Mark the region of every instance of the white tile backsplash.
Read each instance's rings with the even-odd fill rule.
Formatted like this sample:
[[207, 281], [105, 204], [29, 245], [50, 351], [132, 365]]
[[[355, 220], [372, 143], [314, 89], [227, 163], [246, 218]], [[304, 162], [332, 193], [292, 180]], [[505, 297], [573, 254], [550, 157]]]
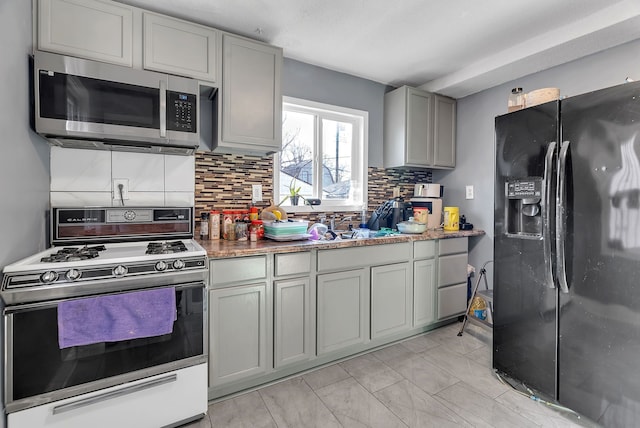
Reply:
[[112, 151], [112, 179], [129, 179], [129, 192], [164, 192], [164, 155], [154, 154], [120, 152]]
[[165, 192], [165, 201], [164, 206], [193, 206], [195, 203], [194, 192]]
[[121, 206], [120, 198], [113, 198], [113, 179], [126, 179], [128, 184], [128, 198], [124, 201], [126, 206], [193, 206], [195, 202], [194, 186], [195, 180], [195, 156], [166, 155], [78, 149], [51, 147], [51, 172], [50, 197], [52, 206]]
[[[124, 200], [125, 206], [134, 207], [165, 206], [165, 192], [129, 192], [128, 199]], [[120, 198], [114, 198], [112, 202], [112, 206], [122, 206]]]
[[164, 155], [165, 167], [165, 192], [194, 192], [195, 178], [195, 156]]
[[68, 207], [91, 206], [111, 206], [111, 192], [75, 192], [53, 191], [50, 194], [50, 202], [52, 207]]
[[53, 146], [51, 149], [51, 157], [50, 161], [51, 173], [50, 191], [81, 192], [111, 192], [111, 153], [107, 151], [62, 148]]

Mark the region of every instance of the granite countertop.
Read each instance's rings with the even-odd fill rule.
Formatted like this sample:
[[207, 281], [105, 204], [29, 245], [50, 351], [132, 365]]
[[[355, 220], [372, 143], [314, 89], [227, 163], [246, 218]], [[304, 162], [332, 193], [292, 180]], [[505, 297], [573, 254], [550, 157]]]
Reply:
[[454, 238], [480, 236], [486, 234], [483, 230], [476, 229], [468, 231], [451, 231], [434, 230], [419, 234], [403, 234], [371, 238], [324, 241], [314, 241], [308, 240], [281, 242], [265, 239], [254, 242], [248, 241], [198, 240], [210, 258], [220, 258], [273, 253], [285, 253], [300, 252], [315, 249], [328, 249], [387, 244], [399, 242], [416, 241]]

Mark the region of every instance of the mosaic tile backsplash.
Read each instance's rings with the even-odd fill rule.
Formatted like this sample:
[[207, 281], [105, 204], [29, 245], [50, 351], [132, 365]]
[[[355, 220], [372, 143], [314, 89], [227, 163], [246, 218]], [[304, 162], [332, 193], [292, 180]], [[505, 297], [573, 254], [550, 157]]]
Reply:
[[[256, 204], [260, 209], [269, 206], [273, 193], [273, 160], [271, 156], [264, 157], [224, 154], [215, 154], [208, 152], [197, 152], [195, 159], [195, 197], [196, 219], [205, 210], [241, 209], [249, 207], [251, 203], [251, 184], [262, 184], [264, 201]], [[393, 189], [399, 186], [401, 198], [408, 199], [412, 197], [415, 182], [432, 182], [432, 174], [430, 170], [416, 169], [387, 169], [369, 167], [368, 172], [368, 202], [369, 214], [383, 202], [393, 197]], [[323, 211], [321, 204], [313, 212], [306, 215], [301, 213], [296, 214], [296, 218], [305, 218], [312, 222], [317, 222], [320, 215], [331, 215], [335, 213]], [[342, 212], [337, 214], [338, 218], [349, 215], [359, 218], [360, 212]]]

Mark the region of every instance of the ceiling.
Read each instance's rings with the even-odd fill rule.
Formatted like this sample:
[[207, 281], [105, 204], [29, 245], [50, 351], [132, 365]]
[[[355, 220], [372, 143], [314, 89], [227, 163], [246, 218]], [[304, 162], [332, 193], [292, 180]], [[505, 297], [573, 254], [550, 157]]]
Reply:
[[394, 86], [406, 84], [458, 98], [633, 40], [640, 38], [640, 1], [636, 0], [404, 0], [398, 1], [378, 0], [118, 0], [121, 2], [211, 26], [283, 47], [285, 57]]

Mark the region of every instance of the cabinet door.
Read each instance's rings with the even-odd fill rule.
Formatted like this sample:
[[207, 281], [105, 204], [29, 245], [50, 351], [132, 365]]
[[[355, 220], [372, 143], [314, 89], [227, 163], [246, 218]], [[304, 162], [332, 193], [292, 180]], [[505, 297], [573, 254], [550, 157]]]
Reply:
[[318, 355], [345, 348], [349, 346], [363, 343], [368, 340], [369, 297], [364, 268], [350, 271], [318, 275], [317, 280], [317, 351]]
[[144, 27], [143, 50], [144, 48], [143, 67], [146, 69], [191, 77], [212, 82], [217, 82], [219, 61], [218, 56], [220, 35], [217, 30], [188, 22], [172, 18], [145, 12], [143, 16]]
[[433, 133], [434, 157], [433, 161], [435, 166], [446, 167], [455, 167], [456, 155], [456, 100], [434, 94], [434, 114]]
[[210, 290], [209, 329], [210, 333], [209, 350], [209, 385], [214, 386], [267, 372], [267, 325], [268, 319], [267, 312], [266, 283]]
[[408, 88], [407, 99], [407, 121], [406, 164], [413, 165], [432, 166], [433, 160], [432, 115], [433, 95], [429, 93], [412, 88]]
[[467, 278], [467, 269], [468, 257], [466, 252], [464, 253], [444, 256], [440, 256], [438, 260], [438, 286], [440, 287], [457, 283], [465, 282]]
[[375, 339], [409, 329], [411, 325], [412, 304], [412, 293], [408, 263], [400, 263], [391, 265], [371, 267], [371, 338]]
[[91, 0], [38, 0], [38, 49], [132, 67], [133, 8], [117, 3]]
[[438, 318], [439, 320], [455, 316], [464, 314], [467, 306], [467, 283], [459, 284], [438, 289]]
[[301, 278], [276, 282], [274, 290], [275, 304], [274, 344], [275, 348], [275, 367], [278, 368], [299, 361], [308, 359], [315, 355], [312, 323], [314, 316], [311, 306], [311, 290], [309, 277]]
[[433, 323], [436, 317], [435, 312], [436, 291], [437, 289], [435, 279], [435, 263], [434, 259], [414, 261], [414, 306], [413, 327], [421, 327]]
[[222, 149], [256, 150], [271, 153], [281, 149], [282, 113], [281, 78], [282, 49], [225, 34], [223, 38], [222, 130]]

